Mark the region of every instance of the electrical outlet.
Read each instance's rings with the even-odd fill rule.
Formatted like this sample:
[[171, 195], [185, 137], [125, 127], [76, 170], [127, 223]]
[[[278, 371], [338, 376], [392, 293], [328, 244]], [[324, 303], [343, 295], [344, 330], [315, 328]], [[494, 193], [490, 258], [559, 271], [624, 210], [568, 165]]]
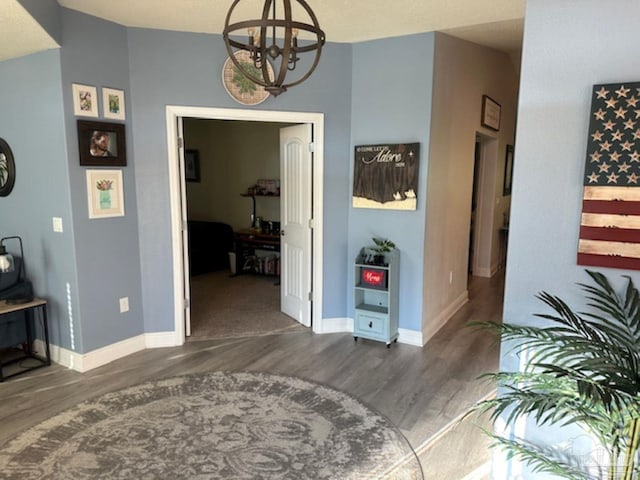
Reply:
[[124, 297], [119, 299], [120, 309], [120, 313], [123, 313], [129, 311], [129, 301], [128, 297]]
[[52, 217], [53, 229], [54, 232], [58, 232], [59, 233], [63, 232], [63, 227], [62, 218], [60, 217]]

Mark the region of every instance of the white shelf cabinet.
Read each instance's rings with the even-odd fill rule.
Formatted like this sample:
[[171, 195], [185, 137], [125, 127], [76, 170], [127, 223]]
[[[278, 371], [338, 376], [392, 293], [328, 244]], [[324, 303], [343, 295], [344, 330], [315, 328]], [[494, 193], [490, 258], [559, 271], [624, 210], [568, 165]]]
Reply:
[[[355, 301], [354, 330], [354, 340], [361, 338], [385, 342], [388, 348], [392, 342], [397, 341], [398, 335], [398, 300], [399, 268], [399, 251], [395, 249], [385, 254], [385, 265], [376, 265], [365, 263], [367, 255], [365, 249], [362, 249], [355, 262], [354, 291]], [[370, 276], [373, 281], [368, 282], [364, 281], [365, 276]]]

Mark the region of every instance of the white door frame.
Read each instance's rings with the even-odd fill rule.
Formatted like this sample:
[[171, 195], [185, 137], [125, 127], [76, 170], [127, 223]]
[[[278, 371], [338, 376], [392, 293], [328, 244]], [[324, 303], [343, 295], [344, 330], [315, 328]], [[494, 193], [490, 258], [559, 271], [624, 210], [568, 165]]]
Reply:
[[496, 192], [496, 176], [498, 139], [478, 132], [477, 137], [480, 144], [480, 155], [478, 165], [480, 171], [478, 177], [477, 205], [475, 222], [474, 247], [474, 253], [472, 269], [472, 275], [489, 278], [493, 275], [493, 253], [492, 249], [493, 243], [495, 200], [496, 196], [502, 192]]
[[185, 283], [183, 266], [182, 201], [181, 197], [183, 189], [181, 171], [185, 171], [178, 151], [178, 121], [182, 118], [193, 118], [286, 123], [308, 123], [313, 125], [314, 145], [313, 180], [313, 224], [312, 239], [313, 243], [312, 266], [313, 271], [312, 320], [312, 330], [317, 333], [323, 332], [322, 320], [323, 284], [323, 212], [324, 114], [316, 113], [231, 109], [204, 107], [176, 106], [168, 105], [166, 110], [171, 229], [171, 244], [173, 275], [175, 333], [175, 345], [182, 345], [185, 340], [185, 321], [184, 300]]

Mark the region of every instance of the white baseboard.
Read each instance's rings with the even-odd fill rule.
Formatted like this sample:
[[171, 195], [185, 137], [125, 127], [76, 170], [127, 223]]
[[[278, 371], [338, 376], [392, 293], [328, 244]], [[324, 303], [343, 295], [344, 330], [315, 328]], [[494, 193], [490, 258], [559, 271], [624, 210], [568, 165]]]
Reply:
[[[71, 369], [82, 373], [104, 365], [118, 359], [148, 348], [157, 348], [175, 346], [175, 332], [158, 332], [156, 333], [143, 334], [82, 354], [54, 345], [50, 345], [51, 357], [52, 361]], [[40, 351], [44, 352], [44, 347], [41, 342], [35, 346]]]
[[[331, 318], [322, 320], [322, 331], [315, 331], [315, 333], [323, 334], [332, 333], [353, 333], [354, 329], [354, 318]], [[422, 332], [399, 328], [398, 333], [399, 333], [398, 340], [399, 343], [407, 344], [421, 347], [425, 344], [422, 341], [423, 336]]]
[[424, 343], [426, 343], [430, 338], [434, 336], [441, 327], [445, 325], [448, 320], [463, 306], [468, 302], [468, 291], [466, 290], [452, 302], [424, 328], [422, 334]]
[[399, 335], [398, 340], [399, 343], [407, 344], [420, 347], [424, 347], [423, 336], [423, 332], [411, 330], [400, 328], [398, 330]]
[[314, 329], [314, 333], [322, 334], [333, 333], [343, 333], [347, 332], [352, 333], [354, 326], [353, 319], [344, 317], [345, 318], [336, 317], [338, 318], [326, 318], [322, 319], [322, 323], [321, 327], [317, 330]]

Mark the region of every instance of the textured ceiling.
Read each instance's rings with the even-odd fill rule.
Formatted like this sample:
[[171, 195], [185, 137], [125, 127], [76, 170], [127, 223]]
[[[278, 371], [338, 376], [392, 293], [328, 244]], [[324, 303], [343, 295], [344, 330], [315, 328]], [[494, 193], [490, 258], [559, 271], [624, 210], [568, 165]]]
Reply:
[[[328, 41], [350, 43], [373, 39], [505, 21], [524, 18], [524, 0], [308, 0], [326, 34]], [[214, 33], [221, 33], [231, 0], [58, 0], [62, 6], [84, 12], [128, 26]], [[255, 18], [262, 10], [263, 0], [241, 0], [236, 9], [240, 17]]]
[[37, 52], [59, 47], [58, 45], [50, 36], [27, 12], [16, 0], [0, 0], [0, 61], [27, 55]]
[[[329, 42], [350, 43], [431, 31], [442, 31], [448, 34], [510, 53], [519, 52], [521, 45], [525, 0], [307, 0], [317, 17]], [[221, 33], [226, 14], [233, 0], [57, 0], [62, 6], [128, 26], [195, 32]], [[16, 0], [0, 0], [0, 60], [16, 57], [58, 46], [53, 40], [28, 14]], [[237, 19], [255, 18], [261, 11], [264, 0], [241, 0], [236, 9]]]

